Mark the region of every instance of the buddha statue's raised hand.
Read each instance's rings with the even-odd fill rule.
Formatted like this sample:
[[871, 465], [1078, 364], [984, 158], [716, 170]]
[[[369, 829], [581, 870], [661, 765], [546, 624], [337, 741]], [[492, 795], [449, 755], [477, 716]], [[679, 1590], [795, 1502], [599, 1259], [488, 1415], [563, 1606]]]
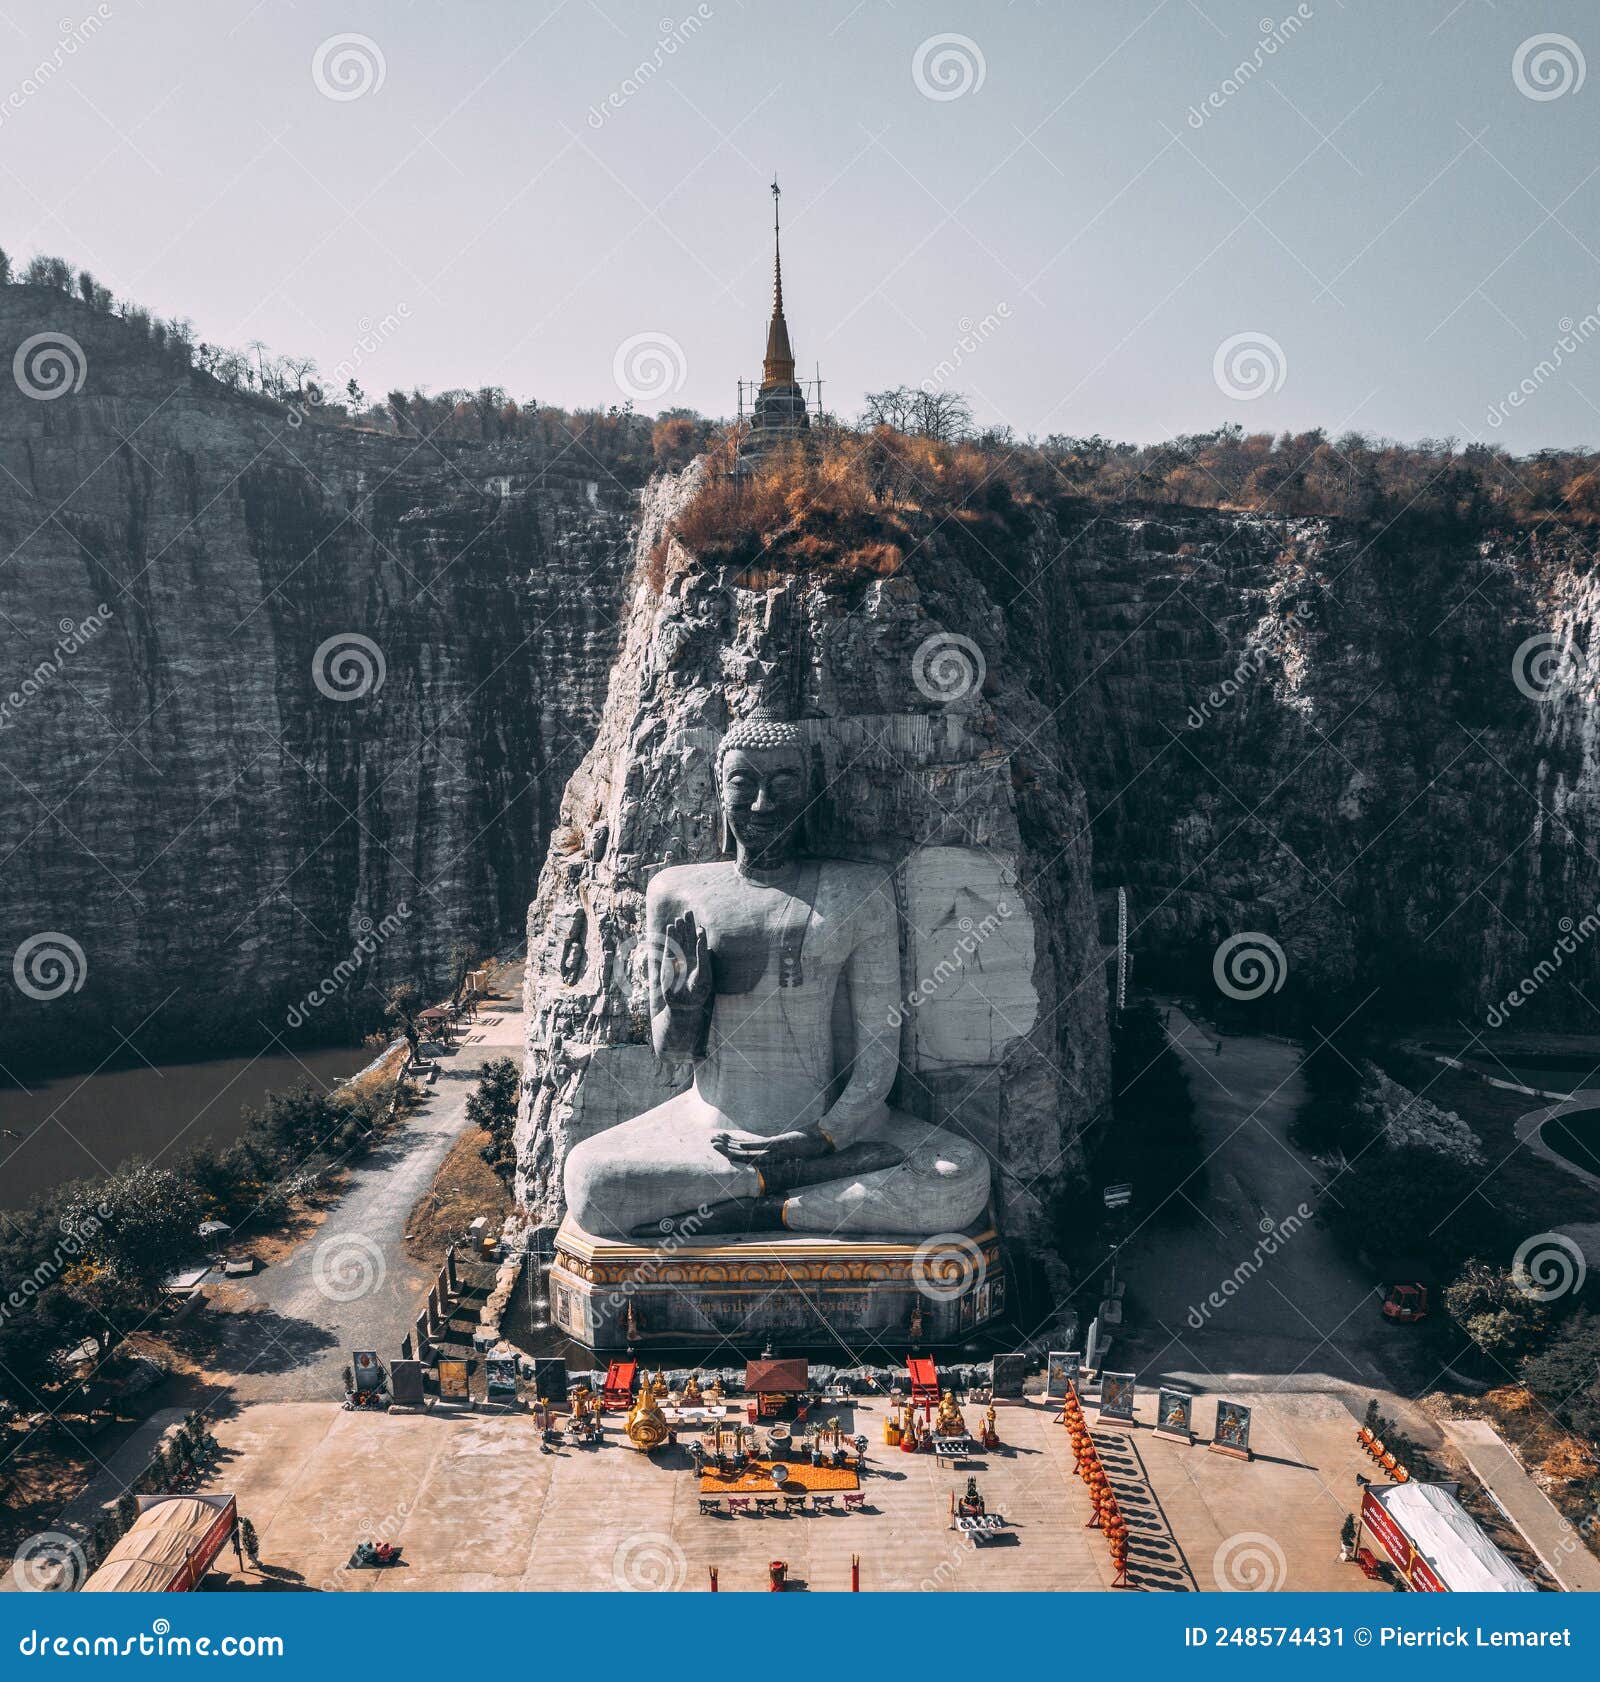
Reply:
[[711, 958], [706, 938], [692, 911], [685, 911], [668, 923], [658, 955], [658, 970], [663, 1001], [676, 1019], [687, 1024], [698, 1025], [711, 999], [713, 991]]

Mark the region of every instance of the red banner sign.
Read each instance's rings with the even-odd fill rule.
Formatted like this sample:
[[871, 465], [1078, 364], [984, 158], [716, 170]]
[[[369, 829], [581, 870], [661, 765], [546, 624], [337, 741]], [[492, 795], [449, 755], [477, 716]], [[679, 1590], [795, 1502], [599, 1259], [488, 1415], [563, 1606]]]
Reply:
[[1373, 1487], [1368, 1486], [1363, 1493], [1362, 1516], [1364, 1522], [1403, 1573], [1408, 1575], [1413, 1551], [1409, 1540], [1392, 1519], [1376, 1497]]

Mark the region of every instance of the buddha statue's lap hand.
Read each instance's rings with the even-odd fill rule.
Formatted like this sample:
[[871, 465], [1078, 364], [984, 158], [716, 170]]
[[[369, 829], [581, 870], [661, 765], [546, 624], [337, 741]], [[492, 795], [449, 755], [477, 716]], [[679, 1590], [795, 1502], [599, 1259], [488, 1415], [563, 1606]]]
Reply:
[[761, 1139], [735, 1138], [724, 1131], [713, 1135], [712, 1143], [719, 1152], [734, 1163], [757, 1166], [764, 1162], [816, 1158], [830, 1153], [833, 1148], [817, 1129], [800, 1129]]

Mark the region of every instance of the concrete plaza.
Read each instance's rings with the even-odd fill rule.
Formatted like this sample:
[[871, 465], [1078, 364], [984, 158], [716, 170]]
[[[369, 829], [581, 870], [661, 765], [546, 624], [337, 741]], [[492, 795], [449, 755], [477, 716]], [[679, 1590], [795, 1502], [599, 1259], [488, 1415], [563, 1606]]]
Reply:
[[[627, 1446], [618, 1414], [607, 1415], [603, 1447], [542, 1452], [539, 1433], [525, 1414], [357, 1414], [320, 1402], [250, 1403], [217, 1427], [226, 1454], [211, 1487], [232, 1490], [260, 1536], [262, 1570], [233, 1574], [229, 1587], [340, 1591], [705, 1589], [714, 1564], [724, 1591], [765, 1590], [769, 1560], [786, 1559], [793, 1588], [847, 1591], [852, 1553], [860, 1556], [862, 1591], [1092, 1591], [1111, 1587], [1113, 1576], [1103, 1534], [1085, 1527], [1091, 1509], [1053, 1406], [1037, 1400], [997, 1410], [1002, 1448], [955, 1465], [883, 1447], [884, 1403], [860, 1402], [825, 1412], [870, 1438], [864, 1512], [734, 1518], [701, 1515], [697, 1482], [681, 1447], [648, 1458]], [[1357, 1503], [1355, 1421], [1336, 1398], [1300, 1393], [1236, 1398], [1255, 1404], [1255, 1460], [1249, 1464], [1152, 1435], [1153, 1395], [1141, 1398], [1139, 1430], [1096, 1429], [1097, 1440], [1132, 1531], [1132, 1583], [1145, 1591], [1259, 1588], [1354, 1591], [1380, 1588], [1337, 1559], [1339, 1522]], [[949, 1529], [949, 1501], [973, 1473], [990, 1508], [1008, 1520], [1005, 1540], [976, 1550]], [[390, 1570], [345, 1570], [352, 1545], [365, 1535], [401, 1542], [405, 1563]], [[1201, 1399], [1196, 1422], [1209, 1428], [1212, 1408]]]

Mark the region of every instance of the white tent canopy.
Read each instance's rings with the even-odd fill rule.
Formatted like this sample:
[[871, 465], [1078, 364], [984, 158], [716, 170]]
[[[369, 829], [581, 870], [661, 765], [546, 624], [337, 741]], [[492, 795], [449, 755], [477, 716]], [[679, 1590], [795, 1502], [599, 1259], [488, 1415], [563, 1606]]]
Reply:
[[1372, 1490], [1372, 1494], [1409, 1540], [1426, 1565], [1447, 1589], [1454, 1592], [1537, 1592], [1532, 1584], [1513, 1566], [1446, 1485], [1414, 1482]]

